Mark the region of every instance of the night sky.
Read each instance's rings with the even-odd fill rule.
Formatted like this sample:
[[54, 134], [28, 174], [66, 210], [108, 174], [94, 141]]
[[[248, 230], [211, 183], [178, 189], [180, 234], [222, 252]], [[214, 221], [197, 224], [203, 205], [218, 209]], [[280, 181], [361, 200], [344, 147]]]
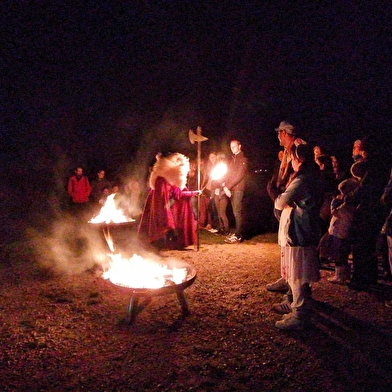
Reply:
[[75, 2], [44, 1], [36, 2], [12, 1], [2, 3], [2, 114], [1, 129], [3, 162], [22, 171], [26, 165], [37, 173], [61, 171], [65, 173], [81, 163], [90, 174], [102, 166], [113, 172], [125, 171], [139, 163], [146, 164], [160, 151], [180, 151], [192, 157], [196, 148], [188, 142], [188, 130], [201, 126], [209, 141], [202, 144], [203, 152], [226, 147], [231, 136], [240, 139], [253, 167], [270, 166], [279, 148], [274, 129], [285, 118], [298, 126], [306, 140], [327, 146], [331, 152], [350, 154], [353, 140], [372, 134], [380, 139], [380, 146], [390, 150], [391, 134], [391, 27], [392, 5], [388, 2], [341, 1], [337, 2], [302, 2], [308, 5], [292, 5], [286, 1], [237, 1], [213, 2], [185, 1], [97, 1]]

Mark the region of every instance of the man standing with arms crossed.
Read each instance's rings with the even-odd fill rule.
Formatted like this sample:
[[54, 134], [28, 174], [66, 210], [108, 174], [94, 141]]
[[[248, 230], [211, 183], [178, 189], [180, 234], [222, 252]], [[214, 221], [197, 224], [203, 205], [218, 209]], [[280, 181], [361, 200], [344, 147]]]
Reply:
[[[297, 133], [295, 127], [287, 121], [282, 121], [275, 130], [277, 134], [280, 144], [284, 149], [283, 155], [277, 177], [275, 177], [267, 184], [267, 191], [272, 201], [275, 201], [278, 195], [284, 191], [290, 178], [290, 176], [293, 172], [293, 169], [291, 165], [291, 157], [290, 152], [291, 148], [296, 141], [303, 143], [305, 143], [297, 137]], [[292, 295], [289, 291], [290, 288], [285, 279], [281, 278], [274, 282], [266, 285], [266, 290], [274, 292], [282, 292], [287, 293], [287, 300], [279, 304], [273, 306], [273, 309], [281, 313], [289, 313], [291, 310], [290, 304]], [[279, 221], [281, 211], [274, 210], [274, 214]]]

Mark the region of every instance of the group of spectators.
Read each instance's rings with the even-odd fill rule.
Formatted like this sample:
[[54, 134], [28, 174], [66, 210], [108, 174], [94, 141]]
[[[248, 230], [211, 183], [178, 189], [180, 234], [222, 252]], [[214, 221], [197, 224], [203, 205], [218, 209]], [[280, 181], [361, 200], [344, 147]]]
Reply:
[[70, 199], [70, 204], [71, 212], [77, 217], [87, 221], [99, 213], [102, 207], [105, 203], [109, 195], [115, 194], [114, 198], [119, 208], [123, 209], [125, 215], [133, 218], [139, 216], [141, 211], [140, 206], [140, 199], [142, 192], [139, 182], [130, 178], [126, 185], [122, 186], [118, 181], [111, 181], [106, 178], [106, 173], [104, 169], [98, 170], [95, 177], [90, 181], [88, 177], [83, 172], [83, 168], [80, 166], [75, 169], [73, 175], [69, 176], [67, 187], [67, 192]]
[[[303, 328], [309, 320], [312, 308], [311, 296], [313, 283], [319, 280], [320, 261], [325, 259], [335, 265], [335, 276], [329, 280], [333, 283], [348, 284], [351, 289], [367, 290], [378, 282], [378, 263], [376, 248], [381, 235], [386, 235], [389, 242], [389, 260], [391, 268], [390, 213], [388, 218], [386, 203], [390, 203], [390, 179], [387, 186], [388, 170], [378, 153], [377, 146], [372, 145], [369, 139], [355, 141], [352, 153], [352, 163], [347, 172], [342, 171], [336, 158], [327, 153], [319, 146], [312, 146], [300, 138], [295, 127], [290, 123], [282, 121], [276, 130], [280, 144], [283, 148], [279, 168], [268, 184], [267, 190], [274, 203], [275, 215], [279, 221], [278, 241], [281, 248], [281, 278], [266, 286], [267, 290], [285, 292], [284, 301], [273, 306], [273, 310], [284, 315], [282, 319], [275, 324], [278, 329], [294, 329]], [[352, 253], [352, 271], [347, 260]]]
[[[247, 159], [243, 153], [240, 141], [231, 139], [230, 146], [232, 157], [227, 162], [223, 154], [214, 152], [209, 153], [207, 162], [200, 163], [201, 173], [197, 173], [196, 162], [190, 162], [189, 158], [180, 153], [160, 154], [156, 155], [156, 161], [152, 167], [148, 183], [150, 189], [145, 203], [138, 230], [139, 238], [157, 248], [183, 249], [196, 243], [197, 226], [206, 228], [212, 232], [224, 235], [224, 241], [230, 244], [242, 242], [243, 223], [242, 214], [242, 205], [245, 187], [245, 180], [247, 168]], [[235, 220], [235, 230], [230, 234], [229, 221], [227, 214], [227, 207], [230, 202]], [[214, 175], [213, 170], [223, 164], [224, 171]]]
[[[248, 160], [243, 151], [241, 141], [234, 139], [230, 141], [231, 156], [228, 160], [223, 152], [217, 152], [213, 151], [209, 153], [207, 161], [202, 163], [201, 176], [201, 188], [203, 191], [199, 201], [199, 211], [198, 222], [200, 228], [204, 228], [213, 233], [224, 236], [224, 242], [230, 244], [239, 243], [243, 241], [243, 202], [246, 185], [246, 180], [248, 168]], [[231, 231], [227, 208], [231, 205], [235, 223], [235, 227]], [[190, 175], [190, 186], [195, 188], [195, 175]]]

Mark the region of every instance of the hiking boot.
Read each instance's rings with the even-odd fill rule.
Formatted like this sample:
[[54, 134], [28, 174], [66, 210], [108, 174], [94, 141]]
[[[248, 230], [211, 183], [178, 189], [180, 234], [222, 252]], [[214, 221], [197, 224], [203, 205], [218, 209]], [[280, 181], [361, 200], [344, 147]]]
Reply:
[[281, 292], [285, 293], [289, 290], [289, 286], [285, 280], [286, 279], [281, 278], [276, 281], [272, 283], [270, 283], [266, 285], [266, 289], [269, 291], [276, 292]]

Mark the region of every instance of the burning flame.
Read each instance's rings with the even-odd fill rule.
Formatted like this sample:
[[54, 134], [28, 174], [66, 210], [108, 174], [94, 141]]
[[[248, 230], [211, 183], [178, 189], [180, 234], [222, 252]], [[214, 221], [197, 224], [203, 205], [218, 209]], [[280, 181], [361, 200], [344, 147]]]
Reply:
[[179, 284], [185, 281], [187, 276], [187, 268], [170, 268], [166, 265], [160, 264], [154, 261], [145, 259], [137, 254], [128, 259], [123, 258], [121, 254], [109, 254], [111, 262], [108, 270], [103, 273], [103, 278], [108, 279], [113, 283], [117, 285], [134, 288], [143, 288], [154, 289], [175, 284]]
[[[108, 267], [104, 271], [102, 275], [104, 279], [108, 279], [116, 285], [133, 288], [138, 288], [155, 289], [181, 283], [187, 280], [187, 268], [171, 268], [167, 265], [161, 264], [154, 260], [146, 259], [136, 254], [128, 259], [124, 258], [120, 253], [115, 253], [114, 241], [108, 228], [102, 230], [111, 253], [107, 254], [110, 258]], [[135, 221], [124, 215], [122, 210], [115, 207], [114, 195], [109, 195], [105, 204], [98, 215], [89, 221], [91, 223], [118, 223]]]
[[123, 210], [117, 208], [114, 198], [116, 194], [113, 194], [108, 196], [105, 203], [102, 207], [99, 214], [93, 218], [88, 222], [93, 223], [118, 223], [131, 222], [135, 220], [124, 215]]
[[225, 163], [221, 162], [222, 163], [218, 163], [211, 171], [211, 173], [210, 175], [212, 180], [218, 180], [222, 178], [227, 172], [227, 166]]

